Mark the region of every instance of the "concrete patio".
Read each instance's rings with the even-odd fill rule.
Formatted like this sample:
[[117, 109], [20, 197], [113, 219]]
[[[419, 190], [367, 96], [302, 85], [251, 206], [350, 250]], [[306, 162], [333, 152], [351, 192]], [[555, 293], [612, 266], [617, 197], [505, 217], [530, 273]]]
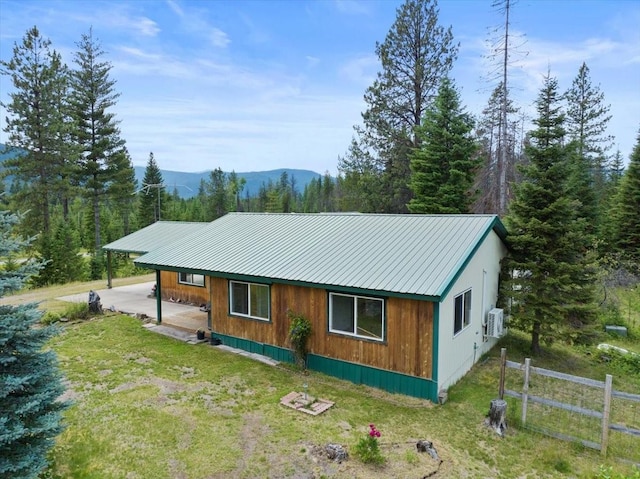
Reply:
[[[150, 297], [151, 291], [155, 282], [146, 282], [137, 284], [97, 290], [104, 310], [110, 309], [125, 314], [135, 315], [157, 320], [157, 302], [155, 297]], [[162, 300], [162, 325], [169, 326], [193, 333], [199, 329], [207, 330], [207, 313], [200, 310], [198, 306], [172, 302]], [[63, 301], [74, 302], [87, 302], [89, 290], [85, 293], [77, 294], [56, 298]]]

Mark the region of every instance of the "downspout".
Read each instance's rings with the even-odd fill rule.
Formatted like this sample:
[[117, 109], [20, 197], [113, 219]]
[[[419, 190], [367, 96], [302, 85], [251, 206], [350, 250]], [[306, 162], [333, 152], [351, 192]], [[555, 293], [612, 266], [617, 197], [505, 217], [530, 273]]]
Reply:
[[161, 286], [161, 277], [160, 270], [156, 270], [156, 292], [157, 314], [157, 324], [161, 324], [162, 320], [162, 310], [161, 303], [162, 299]]

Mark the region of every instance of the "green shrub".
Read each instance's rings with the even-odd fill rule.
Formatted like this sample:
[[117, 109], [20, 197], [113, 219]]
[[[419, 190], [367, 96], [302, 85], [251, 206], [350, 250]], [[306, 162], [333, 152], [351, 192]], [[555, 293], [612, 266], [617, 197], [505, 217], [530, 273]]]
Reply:
[[51, 311], [46, 311], [43, 315], [40, 320], [40, 323], [44, 325], [50, 325], [60, 321], [60, 320], [62, 316], [58, 313]]
[[354, 449], [354, 455], [359, 458], [363, 462], [369, 464], [381, 465], [385, 462], [385, 458], [382, 455], [379, 448], [378, 439], [381, 435], [380, 431], [376, 429], [374, 424], [369, 424], [370, 429], [367, 435], [359, 440]]
[[307, 318], [302, 315], [288, 311], [288, 316], [290, 320], [289, 339], [293, 348], [297, 363], [304, 369], [306, 369], [307, 346], [307, 342], [312, 332], [311, 322]]

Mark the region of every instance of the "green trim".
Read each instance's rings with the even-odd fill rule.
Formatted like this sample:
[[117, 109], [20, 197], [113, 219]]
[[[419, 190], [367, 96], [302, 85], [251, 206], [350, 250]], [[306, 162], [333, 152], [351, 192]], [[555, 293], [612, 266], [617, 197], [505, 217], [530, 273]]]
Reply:
[[[429, 400], [438, 403], [437, 390], [437, 382], [431, 379], [427, 379], [340, 360], [325, 357], [309, 353], [307, 357], [307, 368], [341, 379], [377, 388], [393, 393], [397, 393]], [[294, 363], [294, 356], [292, 350], [241, 338], [212, 332], [212, 336], [221, 340], [224, 345], [269, 357], [280, 362]]]
[[293, 353], [290, 349], [280, 347], [236, 337], [223, 334], [219, 334], [214, 331], [211, 335], [221, 340], [224, 345], [269, 357], [275, 360], [282, 362], [294, 363], [295, 359]]
[[433, 380], [372, 367], [317, 355], [309, 354], [307, 358], [307, 364], [309, 369], [321, 372], [325, 374], [355, 383], [370, 386], [390, 392], [429, 400], [438, 403], [437, 390], [437, 383]]
[[[473, 246], [465, 256], [463, 261], [455, 268], [453, 274], [444, 283], [445, 287], [441, 290], [438, 301], [442, 301], [448, 293], [474, 256], [477, 251], [481, 246], [486, 238], [492, 231], [496, 233], [501, 240], [503, 239], [500, 233], [497, 222], [501, 225], [497, 216], [488, 226]], [[506, 231], [502, 225], [502, 230]]]
[[435, 401], [437, 402], [438, 387], [438, 373], [439, 341], [440, 335], [439, 331], [440, 327], [439, 322], [440, 322], [439, 315], [439, 303], [433, 303], [433, 329], [432, 358], [432, 378], [435, 383], [436, 387], [436, 397]]

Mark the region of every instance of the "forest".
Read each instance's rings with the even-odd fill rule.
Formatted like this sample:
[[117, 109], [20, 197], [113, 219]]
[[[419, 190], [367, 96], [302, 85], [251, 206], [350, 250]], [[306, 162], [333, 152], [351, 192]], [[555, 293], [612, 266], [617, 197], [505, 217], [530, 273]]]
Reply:
[[[136, 181], [131, 158], [118, 125], [118, 93], [110, 62], [91, 29], [79, 39], [71, 66], [64, 63], [52, 44], [34, 25], [14, 47], [12, 59], [0, 62], [0, 73], [9, 77], [14, 88], [6, 104], [7, 156], [3, 163], [2, 208], [20, 214], [15, 233], [34, 239], [21, 255], [44, 261], [44, 268], [31, 280], [36, 286], [101, 278], [106, 274], [102, 246], [159, 220], [211, 221], [231, 211], [274, 212], [350, 212], [398, 214], [498, 214], [508, 228], [511, 253], [505, 264], [504, 294], [521, 306], [535, 304], [535, 297], [555, 298], [546, 304], [512, 311], [514, 324], [533, 325], [534, 350], [541, 337], [550, 336], [559, 316], [564, 324], [588, 324], [595, 311], [596, 279], [611, 270], [636, 273], [640, 251], [640, 136], [629, 159], [613, 149], [614, 138], [607, 133], [611, 116], [604, 92], [592, 81], [587, 63], [581, 64], [572, 83], [562, 89], [550, 70], [540, 90], [531, 129], [525, 130], [523, 109], [512, 100], [511, 59], [515, 50], [513, 35], [509, 35], [511, 0], [502, 0], [494, 5], [503, 25], [494, 38], [492, 90], [482, 111], [468, 112], [451, 73], [460, 46], [449, 27], [440, 24], [436, 0], [408, 0], [400, 6], [385, 38], [374, 46], [380, 67], [375, 80], [364, 92], [365, 108], [360, 125], [354, 125], [352, 140], [338, 160], [338, 176], [324, 174], [300, 189], [294, 177], [283, 173], [278, 182], [263, 184], [256, 196], [244, 192], [244, 180], [234, 172], [226, 173], [217, 168], [201, 181], [197, 194], [187, 200], [166, 185], [151, 151], [141, 185]], [[125, 258], [120, 258], [119, 268], [132, 268]], [[8, 258], [6, 269], [22, 258]]]

